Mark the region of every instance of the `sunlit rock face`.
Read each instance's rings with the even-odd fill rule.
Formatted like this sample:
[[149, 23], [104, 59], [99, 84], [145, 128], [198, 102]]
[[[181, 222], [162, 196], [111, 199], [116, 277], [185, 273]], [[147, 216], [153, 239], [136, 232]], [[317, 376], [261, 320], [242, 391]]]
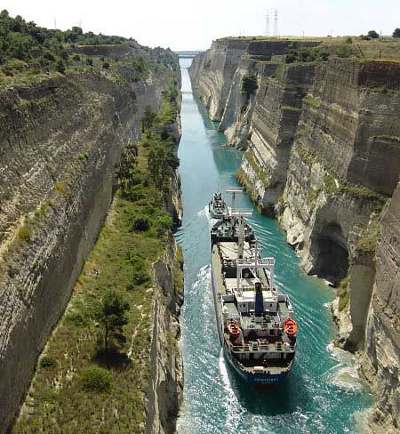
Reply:
[[[387, 219], [396, 215], [397, 192], [382, 221], [381, 214], [396, 188], [400, 171], [400, 66], [395, 62], [343, 59], [333, 56], [327, 61], [286, 65], [284, 57], [292, 43], [285, 41], [275, 45], [272, 41], [236, 41], [240, 48], [230, 60], [228, 40], [221, 40], [195, 60], [191, 72], [192, 80], [212, 119], [221, 120], [220, 129], [224, 131], [230, 144], [245, 150], [238, 177], [263, 212], [276, 216], [287, 233], [288, 242], [295, 247], [307, 272], [321, 277], [338, 287], [347, 275], [349, 279], [342, 284], [335, 309], [339, 327], [338, 343], [350, 351], [366, 350], [373, 367], [382, 381], [380, 390], [384, 395], [378, 406], [382, 427], [397, 423], [399, 400], [395, 390], [398, 385], [398, 342], [396, 317], [397, 307], [395, 283], [399, 264], [394, 258], [397, 246], [395, 229], [389, 225]], [[241, 89], [244, 77], [256, 76], [257, 90], [246, 98]], [[378, 235], [382, 229], [388, 236], [383, 240]], [[382, 266], [390, 269], [385, 271], [386, 281], [382, 278]], [[213, 60], [224, 57], [223, 65]], [[224, 75], [228, 64], [230, 73]]]
[[163, 91], [168, 84], [163, 73], [153, 74], [150, 80], [116, 83], [97, 73], [68, 75], [43, 81], [35, 85], [2, 90], [0, 94], [1, 109], [0, 128], [0, 396], [0, 433], [5, 431], [15, 415], [29, 385], [37, 358], [70, 298], [71, 292], [86, 257], [92, 247], [111, 201], [121, 156], [125, 147], [138, 139], [141, 131], [141, 119], [147, 106], [156, 111], [160, 104]]
[[368, 323], [366, 333], [366, 355], [364, 359], [363, 370], [368, 380], [372, 382], [379, 398], [377, 407], [370, 420], [376, 432], [397, 432], [400, 427], [400, 384], [399, 371], [400, 349], [400, 282], [399, 278], [400, 260], [400, 184], [396, 189], [389, 206], [383, 217], [381, 234], [376, 253], [376, 272], [371, 303], [368, 314]]

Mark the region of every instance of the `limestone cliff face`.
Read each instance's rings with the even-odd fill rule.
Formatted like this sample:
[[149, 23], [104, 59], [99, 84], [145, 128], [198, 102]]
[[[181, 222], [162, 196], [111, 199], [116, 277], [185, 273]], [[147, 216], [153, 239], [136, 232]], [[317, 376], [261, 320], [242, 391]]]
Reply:
[[140, 120], [147, 105], [157, 110], [166, 78], [161, 74], [153, 74], [145, 81], [116, 83], [99, 73], [70, 75], [42, 82], [33, 86], [2, 91], [0, 95], [0, 257], [0, 432], [4, 432], [14, 416], [29, 384], [37, 358], [46, 342], [48, 336], [65, 308], [83, 263], [95, 240], [111, 200], [115, 175], [124, 147], [140, 136]]
[[254, 111], [251, 121], [248, 149], [244, 156], [241, 168], [241, 179], [249, 188], [254, 198], [263, 210], [273, 214], [273, 208], [282, 193], [286, 180], [290, 152], [299, 121], [304, 96], [311, 84], [314, 74], [314, 65], [287, 65], [273, 62], [264, 65], [259, 76], [259, 88], [257, 93]]
[[[390, 80], [386, 88], [377, 88], [369, 77], [368, 70], [375, 65], [361, 65], [355, 62], [336, 59], [318, 67], [313, 85], [304, 100], [302, 113], [290, 158], [286, 184], [279, 208], [281, 223], [288, 233], [288, 241], [297, 247], [306, 271], [320, 275], [337, 284], [349, 273], [350, 312], [353, 326], [347, 345], [355, 349], [363, 346], [366, 320], [374, 276], [373, 256], [374, 252], [373, 240], [376, 224], [383, 205], [393, 192], [400, 170], [400, 149], [396, 145], [400, 132], [395, 120], [399, 109], [400, 95], [393, 89]], [[382, 68], [382, 75], [390, 70]]]
[[257, 74], [256, 62], [244, 56], [240, 61], [232, 80], [224, 110], [220, 124], [219, 129], [225, 133], [229, 145], [241, 148], [246, 147], [250, 128], [250, 123], [255, 103], [255, 94], [247, 95], [242, 91], [242, 82], [245, 77], [254, 76]]
[[176, 420], [182, 399], [183, 383], [183, 367], [178, 342], [180, 335], [179, 315], [181, 306], [183, 302], [183, 295], [177, 291], [176, 283], [178, 267], [182, 265], [177, 263], [177, 246], [172, 238], [164, 256], [153, 265], [154, 277], [156, 285], [156, 291], [153, 303], [153, 322], [151, 351], [150, 355], [151, 361], [151, 386], [147, 400], [147, 420], [146, 433], [153, 434], [175, 433], [176, 427]]
[[198, 94], [208, 111], [211, 119], [216, 121], [221, 120], [229, 93], [231, 82], [241, 58], [250, 43], [244, 40], [220, 41], [213, 41], [211, 49], [201, 54], [194, 59], [190, 69], [194, 87], [198, 90]]
[[369, 309], [366, 333], [366, 347], [362, 365], [364, 375], [373, 385], [379, 398], [375, 411], [370, 419], [370, 423], [374, 432], [387, 433], [397, 432], [400, 428], [400, 376], [399, 371], [400, 349], [400, 282], [399, 278], [400, 268], [400, 185], [398, 185], [389, 206], [383, 215], [381, 227], [381, 234], [376, 253], [376, 272], [373, 284], [372, 299]]
[[[374, 372], [380, 382], [376, 418], [382, 426], [398, 426], [399, 398], [398, 394], [399, 342], [397, 319], [396, 280], [398, 270], [396, 228], [387, 222], [396, 220], [399, 199], [397, 190], [382, 221], [381, 214], [394, 192], [400, 174], [400, 127], [398, 120], [400, 109], [400, 69], [397, 63], [378, 61], [362, 61], [332, 57], [327, 61], [287, 64], [282, 57], [289, 47], [273, 45], [270, 41], [259, 45], [257, 54], [250, 54], [252, 43], [248, 46], [234, 74], [228, 99], [220, 101], [225, 106], [220, 127], [228, 137], [229, 143], [246, 149], [238, 177], [263, 211], [277, 216], [287, 235], [288, 242], [295, 247], [307, 272], [325, 278], [336, 286], [341, 283], [333, 308], [339, 328], [337, 343], [352, 351], [365, 352], [370, 368], [366, 375], [372, 381]], [[201, 76], [202, 86], [196, 86], [201, 97], [211, 93], [207, 77], [218, 75], [216, 71], [208, 71], [196, 62], [190, 73], [195, 84]], [[249, 73], [257, 77], [257, 90], [246, 106], [239, 97], [238, 84]], [[202, 57], [212, 58], [214, 51], [212, 46]], [[382, 237], [375, 252], [381, 229]]]

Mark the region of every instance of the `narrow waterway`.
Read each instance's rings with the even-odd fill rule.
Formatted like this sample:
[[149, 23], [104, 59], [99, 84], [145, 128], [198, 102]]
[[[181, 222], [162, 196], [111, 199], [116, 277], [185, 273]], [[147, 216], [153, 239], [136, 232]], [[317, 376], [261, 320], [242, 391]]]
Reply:
[[286, 244], [284, 235], [275, 221], [258, 214], [246, 194], [240, 197], [236, 206], [253, 209], [253, 214], [249, 221], [254, 228], [262, 246], [264, 256], [274, 256], [277, 262], [276, 273], [277, 284], [290, 295], [295, 308], [295, 316], [299, 324], [298, 349], [294, 368], [285, 383], [277, 388], [266, 390], [258, 390], [242, 384], [227, 367], [221, 354], [216, 328], [210, 285], [209, 219], [205, 208], [213, 192], [237, 185], [235, 173], [239, 166], [241, 157], [240, 152], [224, 147], [225, 138], [207, 118], [205, 111], [193, 96], [187, 69], [191, 61], [181, 60], [183, 83], [182, 123], [183, 133], [179, 150], [184, 212], [183, 225], [176, 237], [183, 248], [185, 264], [185, 302], [181, 319], [185, 382], [183, 411], [178, 423], [179, 432], [183, 434], [227, 433], [296, 433], [338, 433], [355, 432], [358, 413], [369, 405], [370, 399], [357, 378], [349, 356], [336, 351], [332, 352], [328, 345], [333, 335], [333, 328], [327, 305], [333, 298], [332, 292], [316, 279], [307, 276], [299, 269], [298, 259], [292, 249]]

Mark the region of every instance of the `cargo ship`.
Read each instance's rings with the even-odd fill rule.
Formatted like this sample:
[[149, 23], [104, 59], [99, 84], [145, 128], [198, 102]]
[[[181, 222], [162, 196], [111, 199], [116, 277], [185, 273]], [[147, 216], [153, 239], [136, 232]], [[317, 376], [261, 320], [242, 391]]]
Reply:
[[222, 196], [222, 193], [216, 192], [213, 196], [211, 201], [210, 202], [208, 207], [210, 216], [213, 219], [220, 219], [229, 212], [228, 207]]
[[262, 258], [254, 231], [240, 212], [230, 208], [211, 229], [212, 287], [219, 338], [228, 364], [245, 383], [265, 385], [281, 383], [291, 370], [295, 358], [296, 346], [297, 325], [293, 317], [293, 308], [288, 295], [279, 291], [274, 284], [275, 259], [271, 257]]

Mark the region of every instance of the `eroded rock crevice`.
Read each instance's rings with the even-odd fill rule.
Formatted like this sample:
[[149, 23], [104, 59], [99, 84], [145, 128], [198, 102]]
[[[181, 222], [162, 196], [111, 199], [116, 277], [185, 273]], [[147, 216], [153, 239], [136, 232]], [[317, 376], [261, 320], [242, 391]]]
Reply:
[[314, 263], [310, 273], [315, 274], [336, 286], [347, 276], [349, 267], [349, 255], [347, 243], [339, 224], [335, 223], [330, 223], [323, 228], [321, 232], [311, 237], [311, 254], [314, 259]]

